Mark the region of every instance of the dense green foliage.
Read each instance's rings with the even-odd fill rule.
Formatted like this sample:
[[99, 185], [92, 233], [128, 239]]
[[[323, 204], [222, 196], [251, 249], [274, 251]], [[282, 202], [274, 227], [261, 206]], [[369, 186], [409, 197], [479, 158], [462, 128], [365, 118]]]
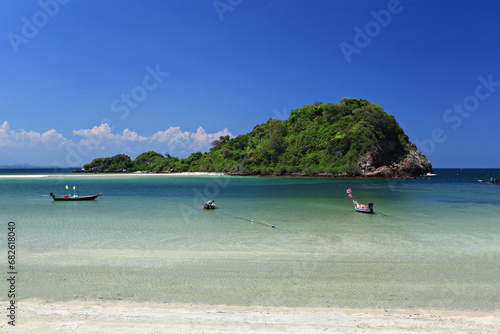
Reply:
[[84, 169], [88, 171], [104, 172], [111, 171], [119, 172], [124, 171], [153, 171], [158, 172], [168, 170], [175, 170], [184, 166], [177, 157], [171, 157], [167, 152], [166, 157], [154, 151], [149, 151], [139, 155], [132, 161], [130, 157], [123, 154], [119, 154], [109, 158], [100, 158], [94, 159], [91, 163], [84, 165]]
[[91, 167], [98, 171], [105, 171], [109, 170], [116, 171], [121, 171], [130, 169], [133, 165], [133, 163], [129, 156], [123, 154], [119, 154], [109, 158], [98, 158], [93, 160], [90, 164], [86, 164], [84, 167], [87, 171]]
[[[244, 174], [273, 174], [277, 175], [299, 172], [310, 174], [321, 172], [358, 174], [362, 173], [357, 164], [363, 156], [370, 154], [377, 157], [379, 164], [388, 164], [401, 161], [407, 153], [410, 145], [407, 137], [392, 115], [385, 112], [381, 106], [362, 99], [345, 98], [337, 104], [322, 104], [306, 105], [299, 109], [291, 111], [289, 119], [284, 121], [269, 119], [266, 123], [255, 126], [252, 132], [230, 139], [229, 136], [221, 137], [212, 143], [213, 147], [206, 153], [197, 152], [184, 159], [165, 156], [152, 151], [140, 154], [127, 169], [158, 171], [172, 170], [177, 171], [214, 171]], [[113, 165], [107, 159], [115, 160], [118, 156], [123, 167], [124, 155], [118, 155], [112, 158], [95, 159], [91, 164], [84, 166], [87, 171], [88, 167], [105, 166], [111, 170]]]

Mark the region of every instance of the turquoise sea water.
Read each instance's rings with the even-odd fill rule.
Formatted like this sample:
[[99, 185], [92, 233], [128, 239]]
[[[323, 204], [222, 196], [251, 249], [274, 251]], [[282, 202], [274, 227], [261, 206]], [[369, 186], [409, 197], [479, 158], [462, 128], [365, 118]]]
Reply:
[[[0, 236], [2, 251], [6, 255], [8, 221], [16, 222], [17, 264], [19, 297], [49, 300], [95, 299], [210, 304], [372, 308], [417, 308], [491, 311], [500, 309], [500, 186], [479, 184], [478, 179], [500, 178], [500, 170], [438, 170], [438, 175], [427, 180], [387, 180], [255, 177], [75, 174], [64, 171], [16, 171], [0, 170], [0, 205], [4, 231]], [[66, 194], [65, 184], [81, 195], [103, 192], [103, 197], [91, 202], [55, 202], [44, 194]], [[371, 215], [356, 212], [346, 194], [346, 188], [351, 188], [361, 203], [373, 202], [377, 214]], [[215, 198], [218, 210], [202, 211], [202, 202]]]

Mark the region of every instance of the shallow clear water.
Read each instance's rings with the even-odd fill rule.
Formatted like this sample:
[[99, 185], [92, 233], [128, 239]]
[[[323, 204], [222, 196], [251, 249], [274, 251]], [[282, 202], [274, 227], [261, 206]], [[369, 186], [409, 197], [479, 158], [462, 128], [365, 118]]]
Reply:
[[[436, 170], [439, 175], [428, 180], [388, 180], [246, 177], [61, 174], [37, 179], [0, 171], [0, 188], [0, 204], [5, 230], [0, 236], [4, 250], [7, 238], [6, 221], [16, 222], [20, 297], [56, 300], [87, 299], [117, 299], [143, 301], [211, 304], [454, 309], [461, 310], [499, 310], [500, 295], [500, 186], [479, 184], [477, 180], [500, 176], [500, 170], [458, 170]], [[88, 202], [55, 202], [45, 195], [51, 192], [65, 194], [65, 185], [76, 186], [79, 195], [103, 192], [102, 198]], [[350, 187], [361, 203], [374, 202], [376, 215], [356, 213], [345, 191]], [[212, 211], [203, 211], [200, 204], [209, 199], [215, 199], [219, 209]]]

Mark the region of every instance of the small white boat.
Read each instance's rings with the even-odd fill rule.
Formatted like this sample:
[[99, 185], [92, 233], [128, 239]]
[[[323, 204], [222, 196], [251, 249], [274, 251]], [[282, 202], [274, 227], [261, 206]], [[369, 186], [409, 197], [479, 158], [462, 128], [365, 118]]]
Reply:
[[429, 173], [427, 173], [426, 176], [437, 176], [437, 174]]

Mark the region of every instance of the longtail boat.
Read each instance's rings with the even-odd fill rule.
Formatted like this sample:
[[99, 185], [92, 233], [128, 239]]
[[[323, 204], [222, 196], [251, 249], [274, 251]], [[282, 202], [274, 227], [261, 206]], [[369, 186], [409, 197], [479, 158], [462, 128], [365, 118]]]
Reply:
[[353, 196], [351, 188], [350, 188], [346, 190], [346, 194], [347, 193], [349, 198], [353, 198], [354, 197], [353, 202], [355, 206], [355, 210], [359, 212], [368, 213], [373, 213], [373, 203], [369, 203], [368, 206], [363, 204], [358, 203], [355, 196], [354, 196]]
[[353, 200], [353, 202], [355, 205], [355, 207], [356, 211], [366, 213], [373, 213], [373, 203], [369, 203], [368, 206], [363, 204], [358, 203], [356, 200]]
[[75, 201], [90, 200], [94, 200], [100, 196], [102, 195], [102, 193], [85, 196], [81, 196], [75, 195], [72, 196], [68, 195], [55, 195], [52, 193], [50, 193], [50, 195], [53, 199], [55, 201]]
[[203, 204], [203, 208], [207, 210], [212, 210], [216, 208], [216, 206], [214, 202], [216, 201], [214, 200], [211, 200], [207, 201], [207, 202]]

